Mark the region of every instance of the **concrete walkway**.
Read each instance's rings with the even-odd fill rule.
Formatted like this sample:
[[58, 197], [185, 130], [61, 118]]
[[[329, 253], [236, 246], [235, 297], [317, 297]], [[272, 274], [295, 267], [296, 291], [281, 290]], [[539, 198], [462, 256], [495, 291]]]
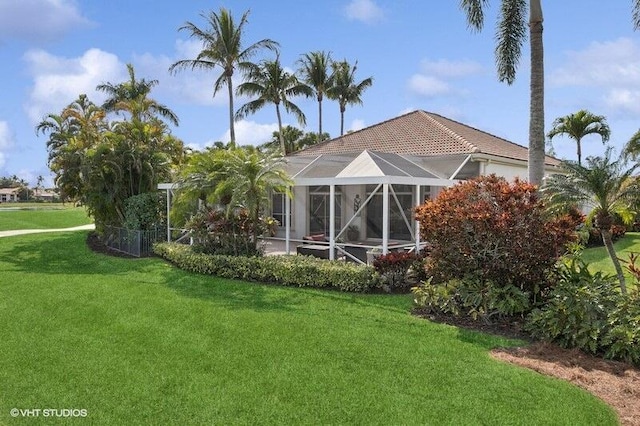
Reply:
[[95, 229], [95, 224], [89, 224], [73, 227], [68, 228], [46, 229], [30, 229], [16, 230], [0, 231], [0, 237], [5, 237], [19, 235], [38, 233], [57, 232], [75, 231], [84, 230], [91, 230]]

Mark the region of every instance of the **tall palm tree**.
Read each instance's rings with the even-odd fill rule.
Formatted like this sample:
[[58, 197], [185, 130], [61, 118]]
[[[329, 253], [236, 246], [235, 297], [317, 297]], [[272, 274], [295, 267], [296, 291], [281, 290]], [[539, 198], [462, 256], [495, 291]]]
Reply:
[[240, 119], [259, 110], [269, 103], [275, 104], [281, 149], [283, 156], [287, 153], [283, 132], [282, 117], [279, 105], [283, 105], [286, 111], [295, 115], [300, 125], [306, 125], [306, 118], [302, 111], [290, 98], [301, 95], [307, 96], [311, 95], [311, 89], [299, 81], [296, 76], [285, 71], [282, 67], [278, 57], [274, 60], [266, 60], [257, 65], [252, 66], [247, 75], [247, 81], [239, 85], [237, 90], [238, 94], [257, 97], [244, 105], [236, 112], [236, 118]]
[[347, 105], [363, 104], [361, 97], [365, 89], [373, 85], [373, 78], [369, 77], [359, 82], [355, 80], [355, 73], [357, 69], [357, 62], [352, 66], [345, 60], [332, 63], [333, 73], [333, 85], [327, 89], [327, 94], [330, 99], [337, 100], [340, 108], [341, 120], [340, 132], [341, 136], [344, 134], [344, 114]]
[[610, 129], [604, 116], [595, 115], [586, 110], [581, 110], [576, 113], [561, 117], [556, 118], [552, 124], [552, 128], [547, 135], [550, 140], [557, 135], [565, 135], [574, 140], [577, 146], [577, 152], [578, 164], [581, 164], [582, 153], [581, 148], [581, 141], [583, 137], [592, 134], [596, 134], [600, 136], [603, 144], [609, 140], [610, 134]]
[[187, 59], [178, 61], [170, 66], [169, 71], [174, 72], [185, 69], [193, 69], [212, 70], [219, 66], [223, 70], [214, 84], [213, 96], [226, 84], [229, 100], [229, 121], [231, 145], [235, 146], [236, 141], [234, 123], [234, 91], [232, 78], [237, 68], [244, 72], [251, 64], [250, 59], [256, 55], [259, 51], [265, 49], [276, 50], [279, 45], [275, 41], [268, 39], [263, 39], [244, 48], [243, 38], [248, 20], [249, 10], [243, 14], [237, 25], [230, 12], [224, 8], [220, 8], [219, 14], [213, 11], [201, 15], [207, 22], [207, 28], [202, 29], [190, 22], [179, 28], [179, 32], [183, 30], [190, 32], [190, 37], [202, 42], [203, 48], [195, 59]]
[[158, 116], [166, 119], [171, 123], [177, 126], [179, 122], [177, 115], [165, 105], [161, 104], [150, 98], [148, 96], [152, 89], [158, 84], [158, 80], [149, 80], [143, 79], [137, 81], [134, 68], [132, 64], [127, 64], [129, 80], [120, 84], [105, 83], [97, 86], [97, 90], [104, 92], [109, 96], [102, 106], [107, 112], [128, 112], [135, 119], [145, 121], [153, 117]]
[[[499, 20], [496, 31], [497, 46], [495, 50], [498, 75], [499, 81], [511, 84], [515, 81], [517, 68], [520, 60], [522, 47], [527, 37], [527, 24], [529, 28], [528, 34], [530, 42], [530, 65], [531, 69], [530, 86], [530, 106], [528, 168], [529, 181], [534, 184], [541, 185], [544, 174], [545, 150], [544, 117], [544, 98], [543, 35], [543, 18], [541, 0], [502, 0]], [[482, 30], [484, 23], [484, 7], [489, 4], [487, 0], [461, 0], [460, 5], [466, 14], [468, 24], [473, 29], [478, 31]]]
[[640, 29], [640, 0], [633, 0], [632, 5], [633, 10], [632, 11], [632, 17], [633, 21], [634, 29]]
[[617, 257], [612, 242], [611, 229], [614, 215], [618, 215], [625, 221], [633, 220], [634, 215], [630, 208], [640, 199], [640, 191], [638, 179], [631, 178], [638, 165], [626, 168], [624, 160], [611, 161], [611, 151], [609, 147], [603, 157], [587, 157], [587, 166], [583, 166], [576, 162], [570, 161], [563, 162], [564, 173], [555, 174], [546, 178], [541, 190], [551, 208], [562, 207], [567, 205], [580, 206], [591, 210], [590, 216], [594, 219], [594, 225], [600, 230], [604, 244], [615, 268], [620, 284], [622, 293], [626, 293], [626, 283], [620, 263]]
[[302, 81], [312, 88], [318, 102], [318, 115], [319, 119], [318, 138], [322, 136], [322, 103], [325, 95], [333, 83], [333, 74], [331, 71], [331, 60], [330, 53], [323, 51], [314, 51], [303, 55], [298, 61], [299, 67], [298, 72], [301, 76]]

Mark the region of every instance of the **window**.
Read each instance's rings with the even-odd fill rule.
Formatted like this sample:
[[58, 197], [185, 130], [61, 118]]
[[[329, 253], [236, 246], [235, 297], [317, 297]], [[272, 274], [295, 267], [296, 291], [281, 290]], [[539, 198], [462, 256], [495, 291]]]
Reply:
[[[309, 234], [323, 233], [329, 236], [330, 212], [330, 190], [329, 186], [317, 186], [309, 188]], [[342, 195], [340, 187], [335, 187], [335, 231], [340, 232], [342, 221]]]
[[[280, 227], [284, 228], [286, 224], [285, 222], [286, 216], [286, 205], [287, 199], [286, 194], [282, 193], [274, 193], [272, 196], [272, 217], [278, 221]], [[289, 216], [290, 220], [290, 224], [293, 225], [291, 210]]]

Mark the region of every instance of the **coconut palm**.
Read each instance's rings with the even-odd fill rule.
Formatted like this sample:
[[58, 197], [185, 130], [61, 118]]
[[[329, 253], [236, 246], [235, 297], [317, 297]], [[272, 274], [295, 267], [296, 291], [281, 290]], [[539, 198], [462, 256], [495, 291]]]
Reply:
[[286, 111], [295, 115], [299, 124], [304, 125], [306, 121], [305, 115], [299, 107], [289, 99], [301, 95], [310, 96], [312, 92], [308, 86], [300, 82], [296, 76], [285, 71], [282, 67], [278, 57], [274, 60], [266, 60], [257, 65], [252, 66], [247, 75], [247, 81], [239, 85], [237, 90], [238, 94], [257, 98], [248, 102], [237, 111], [236, 118], [240, 119], [259, 110], [269, 103], [275, 104], [281, 149], [283, 155], [287, 153], [283, 132], [282, 118], [280, 105], [284, 106]]
[[[531, 77], [530, 78], [530, 102], [528, 175], [530, 182], [537, 185], [541, 184], [544, 173], [545, 151], [544, 116], [544, 87], [543, 46], [543, 14], [540, 0], [502, 0], [500, 14], [496, 32], [497, 45], [495, 50], [498, 75], [499, 80], [511, 84], [515, 81], [517, 68], [520, 60], [523, 45], [527, 37], [527, 25], [529, 28]], [[460, 5], [466, 15], [469, 26], [473, 29], [478, 31], [482, 30], [484, 23], [484, 7], [488, 4], [488, 0], [461, 0]]]
[[547, 135], [550, 140], [557, 135], [565, 135], [574, 140], [577, 146], [577, 152], [578, 164], [581, 164], [582, 153], [581, 148], [581, 139], [587, 135], [596, 134], [600, 136], [603, 144], [609, 140], [610, 134], [610, 129], [604, 116], [595, 115], [586, 110], [581, 110], [576, 113], [561, 117], [556, 118], [552, 124], [552, 128]]
[[569, 205], [578, 206], [588, 209], [596, 227], [600, 230], [604, 244], [616, 270], [622, 292], [626, 294], [626, 283], [620, 263], [616, 255], [612, 242], [611, 231], [614, 215], [618, 215], [626, 222], [632, 222], [634, 215], [630, 208], [638, 201], [640, 196], [638, 180], [631, 177], [638, 165], [627, 168], [624, 161], [620, 159], [616, 161], [611, 161], [611, 151], [609, 147], [603, 157], [587, 157], [585, 166], [573, 161], [566, 161], [562, 163], [563, 173], [553, 175], [546, 178], [541, 190], [551, 208], [555, 208]]
[[363, 104], [361, 97], [365, 89], [373, 85], [373, 78], [369, 77], [359, 82], [355, 80], [355, 73], [357, 69], [357, 62], [352, 66], [345, 60], [332, 63], [333, 73], [333, 84], [327, 90], [327, 95], [330, 99], [337, 100], [339, 104], [341, 117], [340, 134], [344, 135], [344, 114], [347, 105]]
[[158, 80], [152, 80], [148, 81], [143, 79], [137, 81], [134, 68], [132, 64], [127, 64], [129, 80], [118, 84], [106, 83], [98, 85], [96, 89], [105, 93], [109, 96], [102, 106], [107, 112], [128, 112], [134, 120], [135, 119], [144, 121], [157, 116], [167, 119], [171, 123], [177, 126], [179, 122], [177, 115], [166, 106], [161, 104], [150, 98], [148, 96], [152, 89], [158, 84]]
[[624, 148], [623, 152], [623, 156], [628, 159], [637, 160], [640, 158], [640, 130], [638, 130], [631, 138], [627, 143]]
[[323, 51], [314, 51], [303, 55], [298, 61], [299, 67], [298, 72], [301, 77], [302, 81], [311, 87], [318, 102], [318, 115], [319, 119], [318, 136], [320, 138], [322, 134], [322, 103], [325, 95], [333, 83], [333, 75], [331, 72], [331, 60], [330, 53]]
[[229, 101], [229, 113], [230, 141], [233, 147], [236, 142], [234, 124], [234, 91], [232, 79], [237, 68], [244, 72], [251, 63], [250, 59], [256, 55], [259, 51], [264, 49], [277, 50], [278, 43], [269, 39], [263, 39], [244, 48], [243, 38], [248, 20], [249, 11], [245, 12], [237, 25], [228, 9], [220, 8], [219, 14], [212, 11], [207, 14], [200, 14], [207, 21], [207, 28], [202, 29], [190, 22], [179, 28], [179, 32], [183, 30], [190, 32], [190, 37], [202, 42], [203, 48], [195, 59], [187, 59], [178, 61], [171, 65], [168, 71], [173, 72], [185, 69], [191, 69], [212, 70], [219, 66], [223, 70], [214, 84], [213, 96], [224, 86], [227, 86]]

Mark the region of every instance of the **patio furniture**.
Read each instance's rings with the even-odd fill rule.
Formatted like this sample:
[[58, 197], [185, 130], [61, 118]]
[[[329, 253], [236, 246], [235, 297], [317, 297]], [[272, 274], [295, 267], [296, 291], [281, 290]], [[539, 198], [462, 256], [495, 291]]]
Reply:
[[323, 259], [329, 259], [330, 247], [327, 245], [307, 244], [303, 244], [296, 247], [297, 254], [317, 257]]

